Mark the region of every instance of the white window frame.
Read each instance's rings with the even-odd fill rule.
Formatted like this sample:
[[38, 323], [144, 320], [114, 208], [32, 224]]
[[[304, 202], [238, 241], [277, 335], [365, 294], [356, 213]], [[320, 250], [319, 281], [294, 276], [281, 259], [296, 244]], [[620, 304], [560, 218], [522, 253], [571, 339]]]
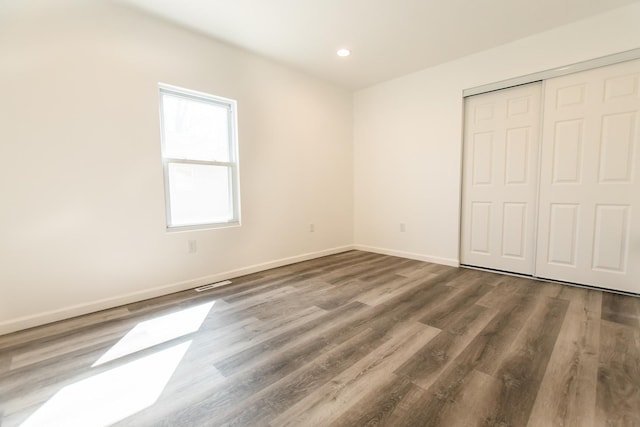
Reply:
[[[200, 229], [217, 228], [240, 225], [240, 204], [239, 169], [237, 127], [237, 101], [175, 86], [159, 83], [160, 132], [161, 140], [161, 154], [163, 166], [165, 198], [166, 227], [168, 231], [195, 230]], [[163, 93], [169, 95], [226, 107], [229, 111], [228, 135], [229, 139], [229, 162], [198, 160], [194, 159], [174, 158], [165, 156]], [[229, 171], [229, 192], [233, 214], [231, 219], [227, 221], [177, 225], [172, 225], [171, 212], [171, 202], [169, 180], [169, 164], [190, 164], [227, 167]]]

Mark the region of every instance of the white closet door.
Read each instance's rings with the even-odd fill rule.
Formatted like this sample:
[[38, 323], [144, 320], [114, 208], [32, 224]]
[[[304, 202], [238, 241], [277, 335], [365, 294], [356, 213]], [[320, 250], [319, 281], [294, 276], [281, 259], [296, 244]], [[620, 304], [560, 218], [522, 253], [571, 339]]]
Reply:
[[463, 264], [527, 274], [533, 274], [533, 252], [538, 162], [541, 83], [527, 85], [469, 97], [465, 101], [465, 122], [461, 246], [461, 260]]
[[637, 60], [548, 80], [545, 84], [540, 186], [539, 220], [536, 265], [536, 275], [540, 277], [640, 293], [640, 118], [640, 61]]

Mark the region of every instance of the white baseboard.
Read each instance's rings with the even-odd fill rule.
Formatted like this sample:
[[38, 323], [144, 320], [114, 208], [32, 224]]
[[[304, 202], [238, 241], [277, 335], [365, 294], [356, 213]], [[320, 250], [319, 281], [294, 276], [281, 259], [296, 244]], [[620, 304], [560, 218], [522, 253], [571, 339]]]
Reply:
[[208, 284], [287, 265], [348, 251], [355, 248], [351, 245], [339, 247], [280, 259], [211, 275], [131, 293], [66, 307], [59, 309], [6, 321], [0, 323], [0, 335], [6, 334], [33, 327], [111, 308], [190, 289]]
[[456, 267], [460, 266], [459, 260], [455, 259], [443, 258], [408, 252], [401, 251], [355, 244], [357, 245], [353, 245], [353, 249], [370, 252], [400, 257], [410, 259]]

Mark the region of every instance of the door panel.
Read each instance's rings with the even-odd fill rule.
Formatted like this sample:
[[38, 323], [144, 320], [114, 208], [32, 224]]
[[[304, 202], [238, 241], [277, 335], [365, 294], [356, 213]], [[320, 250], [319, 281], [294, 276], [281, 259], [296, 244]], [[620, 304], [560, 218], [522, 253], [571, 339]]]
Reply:
[[472, 148], [473, 152], [473, 163], [472, 167], [473, 173], [473, 185], [492, 185], [492, 162], [493, 140], [493, 133], [479, 133], [473, 135], [473, 144]]
[[549, 234], [548, 238], [549, 240], [548, 263], [575, 267], [577, 242], [577, 230], [579, 214], [579, 205], [575, 204], [567, 204], [553, 203], [551, 207]]
[[579, 183], [581, 179], [582, 153], [583, 130], [584, 124], [584, 120], [570, 120], [566, 121], [560, 121], [555, 124], [553, 139], [553, 168], [552, 175], [554, 184], [563, 183]]
[[600, 151], [599, 178], [599, 183], [609, 182], [630, 183], [633, 167], [634, 131], [636, 125], [635, 120], [637, 114], [626, 112], [625, 113], [613, 114], [603, 117], [602, 130], [602, 137]]
[[506, 134], [505, 178], [505, 184], [509, 185], [520, 184], [526, 185], [529, 179], [528, 174], [529, 152], [528, 147], [530, 143], [530, 130], [527, 126], [523, 128], [509, 129]]
[[640, 163], [640, 59], [552, 79], [545, 81], [540, 178], [539, 218], [535, 275], [540, 277], [579, 283], [631, 292], [640, 293], [640, 186], [637, 168]]
[[472, 205], [471, 239], [471, 252], [478, 254], [490, 254], [491, 214], [491, 203], [475, 202]]
[[525, 255], [524, 247], [526, 240], [525, 232], [526, 218], [526, 213], [527, 203], [522, 203], [504, 202], [502, 237], [502, 256], [523, 259]]
[[627, 237], [630, 232], [628, 224], [630, 206], [617, 206], [597, 205], [596, 210], [593, 263], [592, 268], [596, 270], [624, 273], [628, 256], [628, 252]]
[[539, 141], [539, 126], [541, 83], [536, 83], [491, 93], [470, 97], [465, 100], [465, 129], [461, 256], [463, 264], [478, 266], [527, 274], [533, 274], [533, 248]]

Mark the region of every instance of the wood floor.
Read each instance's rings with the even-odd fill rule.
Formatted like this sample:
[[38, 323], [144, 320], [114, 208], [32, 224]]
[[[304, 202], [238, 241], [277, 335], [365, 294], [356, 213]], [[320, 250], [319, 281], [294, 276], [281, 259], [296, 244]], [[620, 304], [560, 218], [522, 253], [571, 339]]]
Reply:
[[201, 293], [188, 291], [0, 337], [0, 418], [2, 426], [62, 425], [175, 426], [227, 425], [250, 426], [351, 426], [374, 425], [409, 426], [640, 426], [640, 298], [438, 265], [363, 252], [352, 251], [235, 279], [231, 286]]

